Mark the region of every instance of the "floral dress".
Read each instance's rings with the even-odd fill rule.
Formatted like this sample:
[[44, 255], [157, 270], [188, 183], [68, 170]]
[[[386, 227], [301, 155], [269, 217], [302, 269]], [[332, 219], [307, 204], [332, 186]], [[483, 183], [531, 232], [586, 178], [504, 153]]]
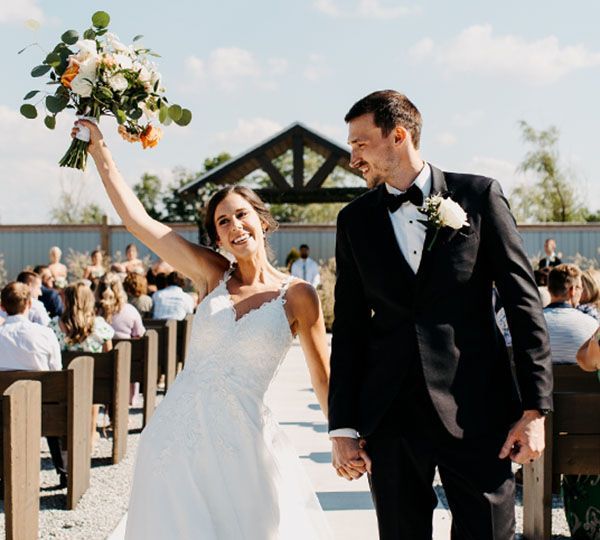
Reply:
[[105, 342], [113, 338], [114, 334], [113, 328], [107, 323], [103, 317], [97, 316], [95, 319], [93, 331], [83, 342], [75, 344], [67, 344], [65, 339], [66, 337], [59, 324], [59, 317], [53, 318], [50, 323], [50, 327], [55, 332], [62, 350], [89, 352], [94, 353], [103, 351], [103, 346]]

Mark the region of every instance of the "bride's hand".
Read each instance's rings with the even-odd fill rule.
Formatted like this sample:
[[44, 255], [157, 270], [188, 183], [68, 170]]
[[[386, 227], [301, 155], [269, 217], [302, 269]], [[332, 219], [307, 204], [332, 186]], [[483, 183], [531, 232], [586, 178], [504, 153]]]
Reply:
[[98, 126], [92, 122], [85, 120], [80, 119], [75, 122], [71, 132], [71, 137], [75, 138], [78, 132], [80, 127], [87, 127], [90, 132], [90, 139], [88, 148], [88, 152], [92, 154], [102, 146], [103, 140], [103, 135]]

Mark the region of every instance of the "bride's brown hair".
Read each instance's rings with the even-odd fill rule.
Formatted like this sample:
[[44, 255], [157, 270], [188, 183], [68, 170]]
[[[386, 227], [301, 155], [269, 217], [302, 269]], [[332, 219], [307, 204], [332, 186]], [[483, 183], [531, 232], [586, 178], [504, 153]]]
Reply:
[[[265, 233], [268, 234], [273, 232], [278, 228], [278, 224], [271, 214], [265, 203], [260, 198], [252, 189], [244, 186], [227, 186], [214, 194], [208, 202], [205, 215], [204, 224], [211, 246], [216, 248], [218, 238], [215, 221], [215, 215], [217, 206], [229, 195], [234, 193], [244, 198], [254, 209], [265, 226]], [[265, 236], [265, 244], [268, 249], [268, 244]]]

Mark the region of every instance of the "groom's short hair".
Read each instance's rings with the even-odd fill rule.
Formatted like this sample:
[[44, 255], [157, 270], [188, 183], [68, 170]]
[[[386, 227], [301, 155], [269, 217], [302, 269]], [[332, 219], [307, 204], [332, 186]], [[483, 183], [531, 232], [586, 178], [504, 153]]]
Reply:
[[417, 108], [405, 95], [393, 90], [382, 90], [371, 93], [355, 103], [345, 116], [346, 123], [365, 114], [373, 113], [375, 125], [380, 128], [385, 138], [399, 125], [409, 131], [415, 149], [419, 149], [422, 123], [421, 114]]

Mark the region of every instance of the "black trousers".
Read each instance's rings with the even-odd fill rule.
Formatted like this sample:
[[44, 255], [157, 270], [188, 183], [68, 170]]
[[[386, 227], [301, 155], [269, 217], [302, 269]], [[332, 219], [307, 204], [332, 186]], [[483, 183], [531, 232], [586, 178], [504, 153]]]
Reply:
[[66, 474], [66, 469], [63, 460], [61, 452], [61, 442], [60, 437], [46, 437], [52, 461], [58, 475], [59, 474]]
[[400, 395], [386, 414], [375, 433], [366, 438], [366, 449], [372, 460], [372, 471], [369, 481], [377, 515], [380, 540], [431, 540], [433, 511], [437, 504], [437, 497], [432, 485], [436, 466], [439, 472], [452, 516], [451, 536], [453, 540], [508, 540], [514, 538], [515, 522], [514, 514], [515, 486], [510, 461], [497, 458], [507, 433], [503, 432], [476, 439], [457, 439], [449, 434], [439, 419], [426, 389], [420, 366], [416, 365], [410, 376], [411, 383], [403, 386], [408, 389]]

